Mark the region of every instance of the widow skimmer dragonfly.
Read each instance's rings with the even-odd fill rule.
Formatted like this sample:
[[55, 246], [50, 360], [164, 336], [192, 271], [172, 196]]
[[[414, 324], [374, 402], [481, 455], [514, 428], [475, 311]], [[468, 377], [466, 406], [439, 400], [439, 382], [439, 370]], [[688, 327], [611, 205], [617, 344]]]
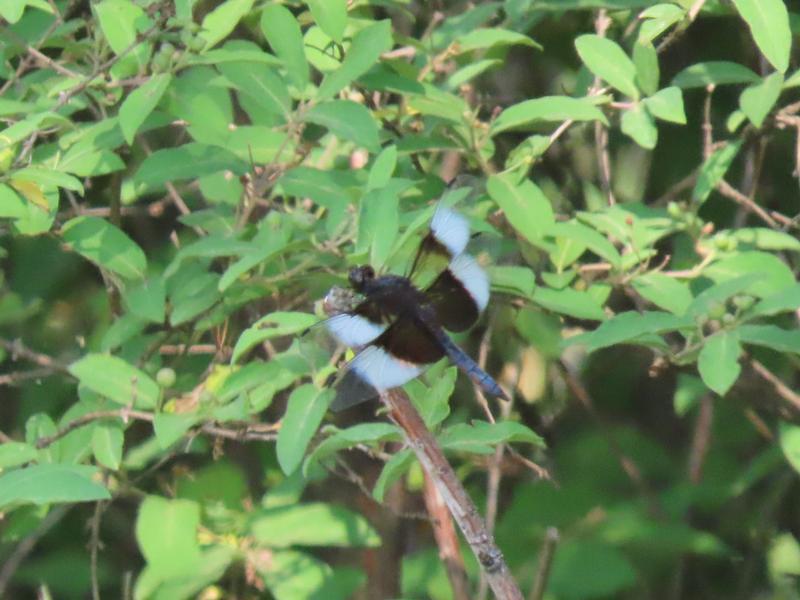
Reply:
[[[400, 386], [422, 373], [428, 366], [446, 356], [477, 384], [487, 395], [508, 398], [495, 380], [476, 364], [474, 360], [450, 339], [444, 329], [454, 332], [465, 331], [475, 323], [489, 301], [489, 277], [474, 258], [464, 252], [470, 238], [469, 225], [465, 217], [440, 202], [422, 240], [408, 276], [377, 275], [371, 265], [352, 267], [348, 279], [353, 293], [348, 300], [341, 300], [342, 289], [334, 288], [323, 301], [337, 314], [325, 321], [328, 331], [342, 344], [360, 350], [348, 364], [336, 384], [336, 396], [331, 405], [332, 410], [338, 411], [378, 396], [381, 391]], [[343, 302], [351, 304], [342, 309]]]

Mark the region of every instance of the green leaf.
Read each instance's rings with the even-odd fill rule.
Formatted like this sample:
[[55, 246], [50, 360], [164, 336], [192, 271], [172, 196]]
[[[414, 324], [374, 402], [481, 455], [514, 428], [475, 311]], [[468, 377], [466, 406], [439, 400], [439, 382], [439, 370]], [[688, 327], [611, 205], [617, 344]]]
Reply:
[[794, 312], [800, 305], [800, 282], [784, 288], [771, 295], [767, 296], [753, 308], [752, 314], [762, 316], [769, 316], [785, 312]]
[[150, 52], [149, 46], [145, 44], [134, 45], [140, 32], [149, 27], [151, 23], [142, 8], [129, 0], [105, 0], [92, 5], [92, 9], [96, 14], [105, 39], [125, 67], [123, 74], [132, 75], [145, 66]]
[[92, 451], [98, 463], [107, 468], [115, 471], [119, 469], [122, 459], [124, 436], [122, 425], [118, 422], [105, 423], [101, 422], [96, 424], [93, 428], [92, 433]]
[[322, 82], [317, 93], [317, 99], [322, 100], [329, 99], [353, 81], [368, 71], [379, 59], [381, 54], [391, 49], [392, 45], [392, 38], [391, 21], [383, 20], [361, 30], [353, 38], [352, 43], [346, 56], [339, 68], [327, 75]]
[[555, 221], [552, 208], [549, 201], [541, 190], [531, 181], [527, 178], [518, 184], [513, 176], [507, 175], [492, 175], [487, 182], [487, 190], [492, 199], [500, 206], [512, 227], [527, 240], [533, 243], [540, 241], [543, 235], [547, 234]]
[[347, 22], [347, 0], [307, 0], [307, 4], [316, 23], [326, 34], [338, 44], [342, 44], [344, 32]]
[[738, 334], [734, 331], [720, 331], [706, 339], [698, 358], [698, 369], [705, 384], [719, 395], [723, 397], [736, 381], [741, 371], [738, 360], [741, 350]]
[[411, 381], [404, 387], [410, 396], [413, 403], [428, 428], [432, 430], [450, 414], [449, 400], [453, 393], [459, 370], [454, 366], [448, 366], [444, 363], [440, 363], [426, 373], [426, 379], [431, 385], [427, 385], [417, 378]]
[[41, 167], [28, 167], [10, 173], [13, 180], [21, 180], [33, 182], [37, 184], [41, 187], [58, 187], [74, 191], [82, 195], [84, 194], [84, 188], [81, 182], [75, 177], [59, 171]]
[[676, 415], [682, 417], [686, 415], [693, 408], [698, 405], [703, 396], [708, 393], [708, 389], [701, 379], [695, 376], [684, 373], [679, 373], [673, 399], [673, 404]]
[[122, 231], [115, 226], [100, 217], [79, 216], [65, 223], [61, 231], [62, 238], [72, 249], [100, 267], [127, 279], [141, 279], [146, 271], [147, 263], [145, 255], [141, 248]]
[[119, 112], [119, 123], [127, 144], [132, 145], [137, 132], [146, 119], [160, 101], [172, 80], [172, 75], [168, 73], [155, 74], [145, 83], [138, 87], [127, 96], [120, 107]]
[[655, 305], [677, 315], [681, 315], [685, 313], [692, 301], [692, 295], [687, 284], [676, 279], [658, 272], [650, 272], [633, 279], [632, 283], [633, 287], [641, 296]]
[[0, 218], [23, 218], [27, 216], [29, 210], [27, 204], [17, 193], [14, 189], [7, 185], [0, 183]]
[[257, 344], [269, 339], [300, 333], [318, 322], [318, 318], [312, 314], [295, 312], [282, 312], [278, 311], [264, 316], [242, 333], [236, 343], [232, 354], [231, 363], [236, 363], [241, 356]]
[[669, 313], [656, 311], [639, 313], [634, 311], [627, 311], [618, 314], [604, 322], [595, 331], [568, 338], [562, 344], [566, 346], [578, 343], [583, 344], [588, 352], [624, 343], [637, 342], [644, 336], [655, 334], [660, 334], [686, 327], [691, 327], [694, 323], [691, 318], [680, 317]]
[[181, 439], [191, 427], [195, 425], [200, 419], [199, 415], [195, 413], [160, 413], [155, 415], [153, 423], [154, 433], [160, 447], [165, 450]]
[[437, 438], [443, 450], [461, 451], [482, 454], [494, 453], [494, 446], [503, 443], [520, 442], [529, 443], [539, 447], [544, 447], [544, 442], [542, 438], [527, 427], [519, 423], [511, 421], [502, 421], [494, 423], [490, 423], [483, 421], [473, 421], [469, 424], [463, 423], [456, 424], [445, 429]]
[[219, 276], [213, 273], [202, 273], [192, 278], [183, 285], [175, 286], [170, 296], [172, 307], [169, 320], [172, 325], [176, 326], [189, 321], [212, 307], [221, 297], [219, 290]]
[[740, 338], [743, 343], [763, 346], [779, 352], [788, 352], [800, 354], [800, 330], [795, 329], [789, 330], [772, 325], [741, 325], [737, 330]]
[[374, 547], [381, 545], [381, 541], [379, 536], [364, 517], [339, 506], [323, 503], [307, 503], [271, 508], [257, 512], [250, 527], [252, 534], [257, 541], [268, 547], [283, 548], [294, 546]]
[[249, 167], [247, 163], [224, 148], [198, 143], [189, 143], [178, 147], [159, 150], [147, 157], [141, 164], [133, 177], [133, 184], [147, 188], [156, 187], [165, 183], [197, 178], [219, 171], [231, 170], [235, 175], [241, 175], [247, 172]]
[[358, 247], [361, 249], [370, 248], [370, 263], [376, 268], [381, 268], [389, 256], [399, 231], [399, 193], [398, 186], [389, 185], [380, 189], [367, 192], [362, 199], [359, 221]]
[[719, 283], [708, 288], [696, 296], [687, 309], [686, 314], [696, 317], [702, 315], [707, 315], [712, 306], [725, 302], [730, 298], [737, 294], [744, 292], [763, 279], [764, 275], [757, 272], [753, 272], [743, 275], [729, 277]]
[[168, 499], [149, 495], [141, 504], [136, 522], [136, 539], [149, 567], [164, 579], [186, 576], [192, 573], [200, 563], [201, 556], [197, 536], [200, 523], [200, 507], [195, 501], [181, 499]]
[[110, 495], [106, 488], [92, 479], [98, 474], [98, 468], [81, 465], [40, 464], [10, 471], [0, 475], [0, 508], [4, 509], [13, 505], [24, 504], [35, 504], [39, 505], [61, 503], [83, 502], [110, 499]]
[[585, 34], [575, 39], [575, 46], [580, 57], [589, 70], [595, 75], [619, 91], [635, 100], [639, 99], [639, 91], [636, 85], [636, 69], [634, 64], [621, 47], [614, 41], [592, 34]]
[[367, 191], [378, 189], [386, 185], [392, 177], [397, 165], [398, 151], [396, 145], [389, 145], [381, 151], [379, 155], [376, 157], [370, 170], [367, 185]]
[[64, 153], [56, 167], [61, 171], [71, 173], [79, 177], [91, 177], [103, 175], [118, 171], [124, 170], [125, 164], [114, 152], [107, 150], [95, 150], [91, 144], [76, 144]]
[[456, 46], [454, 50], [459, 53], [463, 53], [481, 49], [487, 49], [499, 46], [524, 45], [539, 49], [543, 48], [532, 39], [526, 35], [510, 30], [499, 28], [479, 28], [466, 33], [458, 37], [455, 41]]
[[492, 135], [511, 129], [520, 129], [541, 122], [557, 122], [570, 120], [577, 121], [590, 121], [595, 120], [607, 125], [608, 121], [602, 111], [593, 104], [586, 98], [574, 98], [566, 96], [549, 96], [524, 101], [506, 108], [492, 124], [491, 129]]
[[271, 232], [264, 242], [259, 244], [252, 250], [242, 256], [242, 258], [232, 263], [223, 274], [218, 283], [218, 291], [223, 292], [227, 289], [246, 273], [260, 264], [265, 264], [279, 254], [286, 248], [291, 236], [290, 230], [286, 227]]
[[789, 65], [792, 37], [787, 8], [784, 0], [732, 0], [740, 15], [747, 23], [754, 40], [764, 56], [780, 73], [785, 72]]
[[783, 84], [783, 77], [781, 73], [774, 73], [764, 78], [760, 83], [751, 86], [744, 90], [741, 95], [739, 101], [741, 110], [756, 127], [761, 127], [766, 117], [779, 98]]
[[108, 398], [124, 406], [134, 406], [147, 409], [152, 409], [157, 405], [160, 394], [160, 390], [155, 381], [142, 371], [129, 364], [119, 357], [100, 354], [88, 354], [69, 366], [69, 372], [78, 379], [80, 383], [98, 394]]
[[379, 503], [383, 503], [387, 489], [403, 475], [411, 466], [414, 462], [414, 453], [409, 449], [403, 449], [393, 455], [385, 464], [374, 486], [372, 493], [373, 498]]
[[341, 450], [350, 448], [360, 444], [372, 443], [392, 439], [398, 441], [401, 436], [397, 426], [387, 423], [362, 423], [336, 432], [317, 445], [306, 458], [303, 465], [303, 473], [307, 474], [309, 467], [314, 464]]
[[256, 561], [255, 565], [259, 576], [263, 579], [270, 596], [276, 600], [316, 599], [333, 600], [345, 600], [354, 597], [359, 587], [363, 587], [364, 582], [360, 572], [338, 565], [335, 571], [325, 563], [309, 555], [293, 550], [283, 550], [270, 553], [270, 561]]
[[657, 93], [660, 80], [660, 71], [657, 53], [653, 45], [648, 42], [644, 42], [640, 39], [633, 47], [633, 61], [636, 68], [636, 80], [639, 87], [645, 94], [650, 95]]
[[622, 132], [632, 138], [637, 144], [646, 149], [652, 149], [656, 146], [658, 135], [658, 131], [653, 118], [649, 111], [644, 104], [638, 103], [633, 107], [622, 112], [621, 127]]
[[237, 556], [237, 549], [227, 545], [213, 545], [201, 552], [200, 560], [190, 572], [177, 574], [173, 577], [167, 577], [157, 568], [146, 564], [137, 578], [132, 597], [137, 599], [152, 598], [159, 600], [181, 599], [202, 597], [204, 591], [223, 578], [230, 565]]
[[28, 4], [26, 0], [19, 0], [16, 2], [4, 2], [0, 7], [0, 15], [11, 24], [17, 23], [23, 15], [25, 9]]
[[576, 221], [555, 223], [550, 232], [553, 237], [569, 239], [577, 242], [585, 246], [600, 257], [605, 259], [616, 269], [620, 268], [621, 261], [621, 257], [615, 246], [602, 235], [595, 230], [583, 224]]
[[305, 384], [295, 389], [290, 396], [279, 433], [276, 446], [278, 462], [284, 473], [288, 475], [295, 471], [302, 461], [307, 447], [323, 418], [334, 395], [333, 390], [329, 389], [320, 390], [311, 384]]
[[123, 305], [128, 312], [141, 319], [155, 323], [163, 323], [165, 318], [165, 310], [166, 294], [164, 281], [159, 277], [152, 277], [125, 287], [122, 293]]
[[685, 113], [682, 93], [681, 89], [675, 86], [671, 86], [663, 89], [648, 98], [644, 99], [644, 104], [653, 116], [659, 119], [680, 124], [686, 124], [686, 117]]
[[466, 83], [475, 78], [488, 71], [502, 67], [504, 63], [501, 59], [483, 59], [467, 63], [449, 76], [446, 83], [446, 89], [451, 90], [456, 90]]
[[536, 277], [534, 272], [528, 267], [516, 266], [503, 266], [493, 265], [488, 268], [492, 289], [501, 293], [507, 293], [516, 295], [531, 299], [536, 288]]
[[774, 254], [756, 251], [747, 251], [735, 253], [708, 266], [704, 271], [705, 276], [716, 282], [721, 282], [750, 274], [757, 274], [759, 278], [747, 288], [747, 293], [760, 297], [765, 297], [775, 294], [796, 282], [793, 272], [779, 257]]
[[796, 471], [800, 473], [800, 426], [781, 421], [779, 424], [779, 443], [784, 455], [789, 463]]
[[376, 153], [380, 150], [377, 124], [368, 109], [362, 105], [349, 100], [332, 100], [315, 105], [305, 113], [305, 120], [324, 127], [341, 139], [349, 141], [365, 148], [371, 152]]
[[733, 160], [736, 156], [742, 144], [741, 140], [727, 144], [713, 153], [705, 161], [700, 170], [696, 184], [692, 193], [692, 201], [699, 203], [703, 203], [724, 177]]
[[533, 302], [555, 312], [583, 319], [594, 320], [604, 320], [606, 315], [601, 304], [588, 293], [568, 288], [556, 290], [538, 286], [533, 295]]
[[21, 465], [34, 460], [38, 457], [38, 450], [31, 444], [13, 441], [7, 441], [0, 445], [0, 470], [4, 470]]
[[751, 83], [758, 83], [761, 79], [758, 74], [740, 64], [726, 61], [713, 61], [709, 62], [697, 63], [684, 69], [673, 78], [672, 84], [682, 89], [700, 87], [705, 87], [711, 84], [716, 85]]
[[301, 92], [305, 89], [309, 82], [309, 67], [305, 55], [303, 38], [301, 29], [293, 14], [281, 4], [270, 4], [263, 9], [260, 21], [260, 27], [273, 51], [282, 61], [289, 77]]
[[219, 65], [219, 69], [224, 76], [238, 91], [240, 96], [252, 102], [260, 109], [269, 114], [279, 115], [287, 123], [291, 117], [291, 98], [285, 82], [271, 67], [257, 63], [247, 62], [232, 62]]
[[315, 202], [327, 208], [342, 207], [347, 203], [347, 193], [334, 172], [300, 166], [285, 172], [278, 183], [286, 194], [299, 198], [310, 198]]
[[639, 31], [638, 38], [638, 42], [643, 43], [648, 43], [652, 41], [671, 26], [683, 19], [685, 13], [684, 9], [674, 4], [661, 3], [663, 4], [657, 4], [643, 11], [639, 16], [642, 21]]
[[202, 22], [202, 30], [199, 35], [206, 41], [206, 48], [211, 48], [224, 39], [232, 32], [242, 18], [246, 16], [251, 10], [254, 0], [226, 0], [216, 6], [212, 11], [205, 15]]
[[729, 235], [738, 242], [740, 248], [745, 245], [764, 250], [778, 251], [782, 250], [800, 252], [800, 240], [795, 236], [781, 231], [777, 231], [764, 227], [754, 227], [750, 228], [738, 228], [730, 231]]

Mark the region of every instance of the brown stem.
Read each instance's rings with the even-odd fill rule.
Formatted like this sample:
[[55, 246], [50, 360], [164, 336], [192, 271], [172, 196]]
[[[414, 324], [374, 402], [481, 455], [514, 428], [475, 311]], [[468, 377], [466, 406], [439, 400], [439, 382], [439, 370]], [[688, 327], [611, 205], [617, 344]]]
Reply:
[[800, 410], [800, 394], [795, 392], [778, 377], [773, 373], [759, 361], [755, 359], [751, 359], [751, 364], [754, 370], [765, 380], [770, 383], [777, 394], [784, 400], [791, 404], [795, 409]]
[[429, 476], [425, 475], [424, 499], [433, 528], [433, 532], [439, 549], [439, 556], [443, 563], [453, 591], [453, 600], [469, 600], [471, 596], [469, 589], [469, 581], [459, 547], [457, 534], [443, 498]]
[[448, 508], [478, 560], [490, 586], [498, 600], [522, 600], [523, 596], [517, 584], [511, 575], [502, 553], [488, 531], [475, 506], [447, 461], [440, 447], [405, 393], [399, 389], [393, 389], [381, 394], [381, 400], [389, 409], [393, 420], [403, 431], [408, 445], [415, 453], [424, 471], [431, 479], [443, 498]]
[[760, 206], [750, 198], [735, 188], [723, 179], [717, 186], [717, 191], [724, 196], [734, 201], [748, 211], [754, 214], [774, 229], [780, 229], [779, 224]]
[[696, 420], [689, 458], [688, 466], [689, 480], [694, 485], [700, 484], [703, 468], [710, 444], [714, 405], [712, 396], [707, 394], [701, 399], [699, 412]]
[[555, 551], [560, 538], [558, 530], [554, 527], [549, 527], [546, 532], [542, 548], [540, 552], [535, 579], [529, 595], [529, 600], [540, 600], [543, 598], [550, 572]]
[[[216, 425], [212, 421], [200, 425], [187, 435], [202, 433], [236, 441], [271, 441], [275, 439], [279, 425], [264, 423], [244, 423], [237, 427], [226, 428]], [[94, 421], [103, 419], [120, 418], [124, 420], [132, 419], [150, 422], [154, 422], [154, 414], [125, 408], [116, 410], [96, 411], [85, 414], [68, 423], [52, 435], [39, 438], [36, 443], [36, 447], [40, 449], [48, 447], [71, 432]]]

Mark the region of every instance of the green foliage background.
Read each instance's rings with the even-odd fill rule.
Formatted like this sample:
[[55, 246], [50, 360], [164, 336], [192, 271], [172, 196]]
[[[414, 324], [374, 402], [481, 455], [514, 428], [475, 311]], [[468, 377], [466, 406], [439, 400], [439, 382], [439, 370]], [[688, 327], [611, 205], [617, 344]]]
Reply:
[[[548, 527], [559, 531], [545, 598], [797, 597], [800, 447], [798, 229], [798, 117], [797, 6], [781, 0], [514, 0], [468, 3], [321, 0], [280, 4], [254, 1], [7, 0], [0, 5], [0, 232], [2, 236], [0, 509], [2, 516], [0, 595], [71, 597], [449, 598], [452, 593], [424, 514], [421, 473], [395, 426], [369, 406], [330, 416], [325, 380], [336, 368], [327, 351], [299, 334], [321, 318], [314, 305], [356, 263], [402, 273], [439, 197], [455, 203], [479, 232], [472, 249], [491, 273], [494, 298], [479, 328], [457, 339], [515, 394], [508, 407], [490, 403], [494, 425], [453, 367], [441, 363], [406, 388], [491, 523], [516, 578], [526, 593], [542, 573], [539, 560]], [[477, 567], [466, 544], [462, 550], [476, 590]], [[541, 480], [529, 460], [548, 468], [554, 481]]]

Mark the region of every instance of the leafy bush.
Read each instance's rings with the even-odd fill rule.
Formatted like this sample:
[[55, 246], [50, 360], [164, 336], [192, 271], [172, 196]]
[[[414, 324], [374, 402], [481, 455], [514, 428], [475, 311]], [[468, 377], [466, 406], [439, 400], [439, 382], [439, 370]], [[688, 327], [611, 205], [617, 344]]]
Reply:
[[[402, 273], [440, 195], [458, 204], [480, 234], [473, 244], [490, 271], [495, 296], [480, 328], [457, 339], [515, 394], [512, 405], [491, 405], [493, 424], [453, 367], [441, 363], [406, 388], [487, 515], [521, 588], [544, 584], [552, 598], [793, 595], [800, 550], [795, 536], [800, 450], [798, 227], [797, 199], [800, 72], [791, 54], [800, 19], [782, 0], [517, 0], [462, 4], [318, 0], [292, 3], [11, 0], [3, 3], [0, 169], [3, 269], [0, 311], [4, 390], [0, 490], [4, 522], [0, 590], [14, 597], [48, 591], [56, 597], [255, 597], [265, 590], [275, 598], [451, 597], [452, 591], [428, 527], [417, 526], [423, 477], [398, 428], [370, 407], [329, 416], [331, 356], [302, 333], [321, 318], [313, 304], [356, 263]], [[552, 526], [561, 533], [546, 582], [542, 545]], [[546, 464], [558, 485], [542, 480], [533, 461]], [[479, 571], [466, 546], [462, 549], [475, 586]]]

